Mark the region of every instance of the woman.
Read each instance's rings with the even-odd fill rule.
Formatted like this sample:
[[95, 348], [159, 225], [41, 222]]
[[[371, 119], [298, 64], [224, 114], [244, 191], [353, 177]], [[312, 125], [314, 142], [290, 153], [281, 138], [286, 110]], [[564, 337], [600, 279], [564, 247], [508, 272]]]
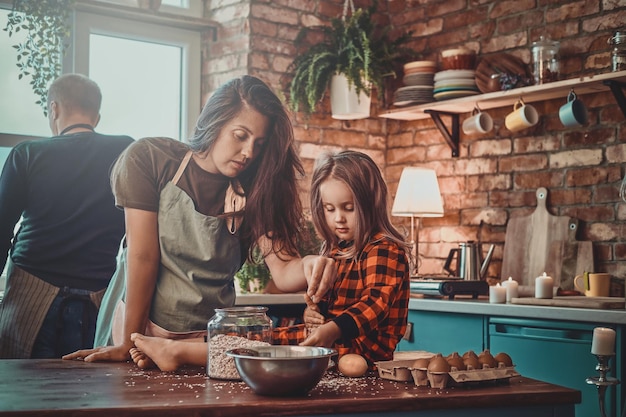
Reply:
[[261, 249], [277, 287], [288, 292], [308, 289], [308, 294], [318, 301], [333, 283], [335, 275], [332, 259], [317, 256], [299, 257], [296, 244], [302, 209], [297, 191], [296, 178], [303, 170], [294, 148], [293, 129], [288, 115], [278, 97], [258, 78], [243, 76], [223, 85], [210, 97], [198, 120], [194, 135], [187, 144], [166, 138], [145, 138], [130, 146], [114, 166], [111, 182], [117, 205], [124, 208], [126, 225], [126, 245], [112, 283], [109, 287], [98, 318], [98, 327], [94, 349], [77, 351], [63, 358], [70, 359], [125, 361], [129, 359], [129, 349], [134, 346], [129, 336], [135, 332], [175, 339], [196, 338], [206, 333], [206, 325], [216, 308], [233, 306], [235, 298], [233, 276], [256, 245]]

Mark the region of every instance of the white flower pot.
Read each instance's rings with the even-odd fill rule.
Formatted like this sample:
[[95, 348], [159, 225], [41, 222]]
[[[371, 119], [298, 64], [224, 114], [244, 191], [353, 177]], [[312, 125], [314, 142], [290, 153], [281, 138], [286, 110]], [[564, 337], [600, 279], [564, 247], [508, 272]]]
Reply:
[[367, 118], [370, 116], [370, 109], [371, 99], [363, 90], [357, 96], [354, 85], [350, 86], [346, 77], [342, 74], [335, 74], [331, 80], [330, 94], [332, 118], [342, 120], [351, 120]]

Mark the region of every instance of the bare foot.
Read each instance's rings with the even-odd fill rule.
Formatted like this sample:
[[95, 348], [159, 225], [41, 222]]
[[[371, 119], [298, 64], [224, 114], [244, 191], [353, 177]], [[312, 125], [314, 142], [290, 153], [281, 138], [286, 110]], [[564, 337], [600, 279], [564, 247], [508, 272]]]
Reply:
[[129, 352], [133, 361], [139, 368], [144, 369], [148, 369], [156, 367], [156, 364], [147, 356], [139, 349], [134, 347], [129, 350]]
[[146, 336], [138, 333], [133, 333], [130, 338], [138, 349], [131, 349], [131, 356], [133, 360], [140, 368], [151, 367], [150, 363], [155, 364], [161, 371], [173, 371], [179, 368], [183, 363], [179, 362], [176, 346], [177, 342], [173, 340], [164, 338]]

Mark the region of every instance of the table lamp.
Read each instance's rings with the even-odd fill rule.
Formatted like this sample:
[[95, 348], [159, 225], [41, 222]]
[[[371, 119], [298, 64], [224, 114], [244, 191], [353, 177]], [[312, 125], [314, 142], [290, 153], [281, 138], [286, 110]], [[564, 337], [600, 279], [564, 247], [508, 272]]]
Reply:
[[441, 195], [435, 171], [433, 169], [418, 167], [405, 167], [402, 172], [391, 211], [393, 216], [404, 217], [411, 217], [411, 243], [413, 251], [411, 273], [411, 277], [418, 277], [418, 239], [415, 230], [415, 219], [422, 217], [442, 217], [444, 212]]

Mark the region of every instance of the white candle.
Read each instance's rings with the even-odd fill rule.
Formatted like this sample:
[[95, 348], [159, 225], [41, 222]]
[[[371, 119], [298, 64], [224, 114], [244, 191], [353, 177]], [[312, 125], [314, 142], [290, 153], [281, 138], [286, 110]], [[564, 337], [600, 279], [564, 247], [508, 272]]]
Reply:
[[553, 297], [553, 292], [554, 282], [552, 277], [546, 275], [545, 271], [542, 276], [537, 277], [535, 280], [535, 298], [549, 299]]
[[609, 356], [615, 354], [614, 345], [615, 347], [615, 338], [616, 334], [614, 330], [610, 328], [596, 327], [593, 332], [593, 338], [592, 342], [591, 353], [595, 355], [602, 355]]
[[492, 303], [505, 303], [506, 301], [506, 289], [499, 284], [499, 283], [494, 286], [490, 286], [489, 289], [489, 302]]
[[506, 289], [506, 301], [510, 303], [512, 298], [516, 298], [519, 296], [518, 289], [519, 291], [519, 286], [518, 282], [512, 279], [512, 277], [509, 277], [507, 281], [506, 279], [502, 284]]

